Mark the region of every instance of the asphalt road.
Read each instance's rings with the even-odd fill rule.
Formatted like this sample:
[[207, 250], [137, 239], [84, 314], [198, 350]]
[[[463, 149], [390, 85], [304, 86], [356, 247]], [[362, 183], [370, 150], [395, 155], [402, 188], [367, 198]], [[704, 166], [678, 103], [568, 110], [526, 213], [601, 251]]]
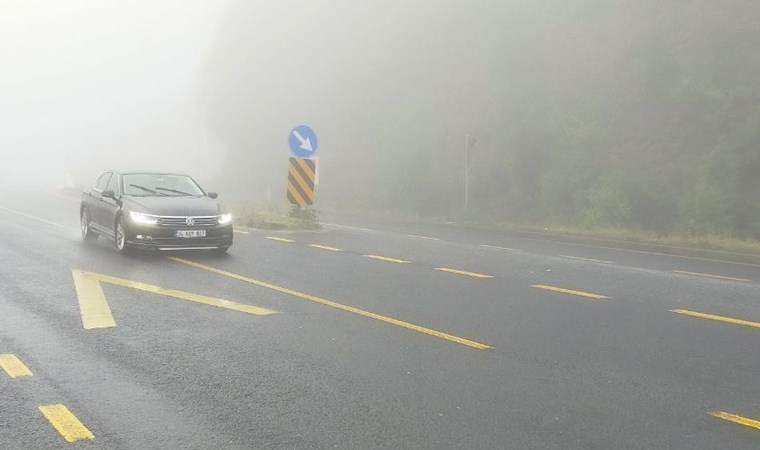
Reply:
[[[91, 247], [80, 242], [76, 200], [45, 191], [21, 197], [5, 192], [0, 197], [0, 449], [86, 448], [145, 449], [395, 448], [518, 449], [579, 448], [759, 449], [760, 435], [760, 265], [732, 261], [731, 255], [685, 257], [445, 227], [326, 217], [322, 232], [305, 233], [241, 230], [229, 255], [147, 253], [121, 257], [103, 239]], [[114, 326], [86, 329], [85, 324], [107, 324], [109, 313]]]

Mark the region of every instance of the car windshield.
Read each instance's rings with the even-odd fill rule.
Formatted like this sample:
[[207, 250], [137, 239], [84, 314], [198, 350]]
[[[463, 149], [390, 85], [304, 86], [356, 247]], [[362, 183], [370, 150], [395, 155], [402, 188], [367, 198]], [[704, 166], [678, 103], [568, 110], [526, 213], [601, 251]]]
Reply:
[[185, 175], [163, 174], [127, 174], [122, 177], [122, 187], [124, 195], [131, 196], [202, 196], [204, 193], [201, 188], [197, 185], [193, 179]]

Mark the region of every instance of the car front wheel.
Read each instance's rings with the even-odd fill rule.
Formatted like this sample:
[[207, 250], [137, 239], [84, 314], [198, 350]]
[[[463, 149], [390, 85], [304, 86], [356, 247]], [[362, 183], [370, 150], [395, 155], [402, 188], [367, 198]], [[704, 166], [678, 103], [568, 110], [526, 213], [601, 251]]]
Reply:
[[127, 239], [126, 230], [123, 223], [123, 219], [120, 217], [116, 223], [115, 230], [115, 246], [118, 253], [123, 254], [128, 253], [129, 247], [127, 243]]
[[91, 242], [97, 240], [98, 236], [91, 228], [91, 218], [88, 210], [86, 208], [82, 210], [80, 216], [80, 226], [82, 237], [85, 242]]

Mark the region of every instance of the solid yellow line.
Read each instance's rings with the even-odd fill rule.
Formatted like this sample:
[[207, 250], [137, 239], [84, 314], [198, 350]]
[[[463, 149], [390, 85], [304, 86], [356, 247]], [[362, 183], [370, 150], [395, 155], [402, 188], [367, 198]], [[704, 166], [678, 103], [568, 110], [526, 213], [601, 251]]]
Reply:
[[710, 412], [709, 414], [715, 417], [736, 423], [741, 425], [760, 430], [760, 421], [744, 417], [734, 414], [726, 412], [720, 411]]
[[335, 252], [343, 252], [344, 250], [338, 248], [326, 246], [315, 244], [307, 244], [311, 247], [319, 249], [327, 250]]
[[373, 259], [378, 260], [396, 263], [401, 264], [407, 264], [411, 262], [409, 261], [392, 258], [376, 255], [363, 255], [364, 257]]
[[256, 315], [268, 315], [275, 314], [276, 311], [251, 305], [243, 304], [230, 301], [172, 289], [168, 289], [148, 284], [99, 274], [86, 274], [96, 280], [107, 283], [171, 297], [191, 301], [198, 303], [246, 313]]
[[718, 321], [740, 325], [752, 327], [756, 328], [760, 328], [760, 323], [748, 321], [744, 320], [709, 314], [686, 310], [676, 309], [669, 312], [700, 318]]
[[564, 255], [559, 255], [560, 257], [565, 258], [574, 259], [584, 261], [594, 262], [607, 264], [611, 264], [611, 261], [593, 259], [574, 256]]
[[83, 272], [76, 270], [72, 270], [72, 273], [80, 307], [80, 312], [84, 330], [114, 327], [117, 326], [100, 284], [98, 281], [88, 276]]
[[83, 425], [81, 421], [63, 405], [59, 404], [53, 405], [39, 406], [39, 409], [52, 425], [62, 436], [66, 441], [70, 443], [86, 439], [91, 440], [95, 438], [92, 432]]
[[748, 282], [751, 280], [747, 279], [730, 277], [710, 274], [694, 272], [675, 270], [672, 272], [681, 274], [697, 276], [711, 278], [726, 280], [744, 282]]
[[466, 271], [448, 268], [436, 268], [435, 270], [461, 275], [477, 278], [485, 279], [490, 278], [494, 278], [493, 276], [485, 274], [477, 273]]
[[0, 357], [0, 365], [11, 378], [23, 377], [32, 376], [32, 372], [13, 354], [2, 354]]
[[296, 241], [294, 240], [284, 238], [276, 237], [266, 237], [266, 239], [268, 239], [276, 241], [289, 243], [293, 243]]
[[545, 285], [538, 284], [536, 285], [532, 285], [532, 287], [551, 291], [568, 294], [590, 298], [595, 299], [607, 299], [611, 297], [598, 294], [595, 294], [582, 291], [573, 290], [557, 287]]
[[318, 297], [253, 279], [247, 277], [176, 257], [170, 257], [171, 260], [214, 273], [269, 289], [303, 299], [341, 310], [387, 323], [436, 337], [480, 350], [484, 350], [492, 347], [487, 345], [406, 322], [396, 319], [366, 311], [356, 308]]

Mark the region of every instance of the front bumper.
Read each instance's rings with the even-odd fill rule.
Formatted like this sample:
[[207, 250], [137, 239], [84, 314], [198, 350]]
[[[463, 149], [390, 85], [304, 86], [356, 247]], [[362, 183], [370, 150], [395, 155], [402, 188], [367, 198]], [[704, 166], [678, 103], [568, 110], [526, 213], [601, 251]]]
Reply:
[[[233, 228], [232, 224], [198, 227], [179, 227], [155, 225], [143, 225], [131, 224], [126, 231], [127, 243], [131, 248], [157, 250], [192, 250], [215, 249], [230, 247], [233, 243]], [[179, 230], [202, 230], [206, 230], [206, 237], [198, 238], [176, 238], [175, 233]]]

